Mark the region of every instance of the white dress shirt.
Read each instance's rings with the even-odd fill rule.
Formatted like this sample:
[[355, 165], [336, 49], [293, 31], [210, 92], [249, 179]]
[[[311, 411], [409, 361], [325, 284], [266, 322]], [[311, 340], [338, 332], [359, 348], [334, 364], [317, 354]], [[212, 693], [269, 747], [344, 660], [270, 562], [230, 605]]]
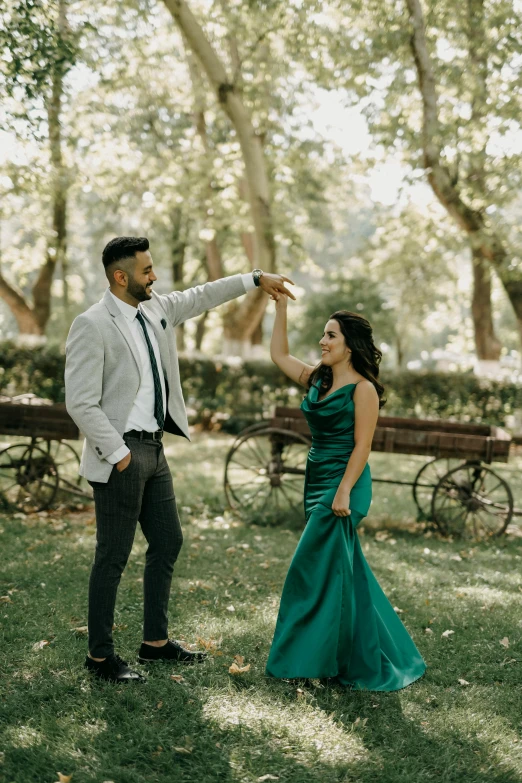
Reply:
[[[152, 370], [149, 353], [142, 327], [136, 317], [138, 308], [124, 302], [110, 292], [112, 297], [127, 320], [131, 334], [138, 350], [141, 362], [141, 383], [125, 427], [125, 432], [133, 430], [153, 432], [159, 429], [154, 413], [154, 386]], [[158, 344], [152, 325], [148, 321], [147, 330], [153, 349], [159, 373], [162, 391], [163, 409], [166, 416], [167, 408], [165, 381]], [[124, 458], [130, 451], [127, 446], [123, 445], [105, 459], [111, 464], [115, 464]], [[244, 273], [241, 278], [247, 292], [255, 287], [252, 273]], [[141, 314], [147, 322], [147, 316], [146, 311], [138, 306]]]

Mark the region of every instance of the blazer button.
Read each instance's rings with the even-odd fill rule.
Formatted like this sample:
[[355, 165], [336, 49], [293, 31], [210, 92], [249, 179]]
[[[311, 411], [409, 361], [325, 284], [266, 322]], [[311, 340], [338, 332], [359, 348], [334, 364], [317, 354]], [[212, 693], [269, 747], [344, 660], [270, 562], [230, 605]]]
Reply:
[[99, 447], [96, 447], [96, 450], [98, 454], [101, 454], [102, 453]]

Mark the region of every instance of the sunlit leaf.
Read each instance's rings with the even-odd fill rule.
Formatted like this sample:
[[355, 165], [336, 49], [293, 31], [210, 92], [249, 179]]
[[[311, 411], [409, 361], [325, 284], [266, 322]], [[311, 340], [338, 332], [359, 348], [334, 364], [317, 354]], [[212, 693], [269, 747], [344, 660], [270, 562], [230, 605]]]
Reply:
[[251, 667], [251, 664], [247, 664], [246, 666], [240, 666], [235, 662], [234, 661], [229, 668], [229, 673], [233, 675], [239, 675], [245, 673], [249, 671]]
[[41, 640], [33, 645], [33, 648], [32, 646], [33, 651], [38, 651], [44, 648], [50, 644], [51, 643], [47, 640]]

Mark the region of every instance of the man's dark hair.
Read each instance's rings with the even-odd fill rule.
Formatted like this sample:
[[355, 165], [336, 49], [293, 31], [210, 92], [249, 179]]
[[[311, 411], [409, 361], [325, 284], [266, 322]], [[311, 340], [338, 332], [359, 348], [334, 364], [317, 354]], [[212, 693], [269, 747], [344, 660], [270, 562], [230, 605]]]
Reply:
[[105, 270], [110, 265], [115, 262], [121, 261], [135, 256], [136, 252], [143, 252], [149, 250], [149, 240], [144, 237], [116, 237], [107, 243], [102, 253], [102, 260]]

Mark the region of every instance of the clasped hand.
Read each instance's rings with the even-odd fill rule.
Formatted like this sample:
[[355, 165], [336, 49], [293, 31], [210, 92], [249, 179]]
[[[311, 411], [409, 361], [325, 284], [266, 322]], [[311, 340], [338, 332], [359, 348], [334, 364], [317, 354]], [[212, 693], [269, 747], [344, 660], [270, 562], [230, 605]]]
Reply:
[[282, 275], [269, 273], [264, 273], [260, 278], [259, 283], [262, 290], [269, 294], [271, 298], [277, 300], [283, 294], [294, 300], [296, 298], [291, 291], [286, 288], [284, 284], [286, 282], [293, 285], [294, 283], [288, 278]]
[[332, 509], [334, 514], [339, 517], [346, 517], [350, 515], [350, 490], [342, 487], [342, 484], [337, 491], [332, 504]]

